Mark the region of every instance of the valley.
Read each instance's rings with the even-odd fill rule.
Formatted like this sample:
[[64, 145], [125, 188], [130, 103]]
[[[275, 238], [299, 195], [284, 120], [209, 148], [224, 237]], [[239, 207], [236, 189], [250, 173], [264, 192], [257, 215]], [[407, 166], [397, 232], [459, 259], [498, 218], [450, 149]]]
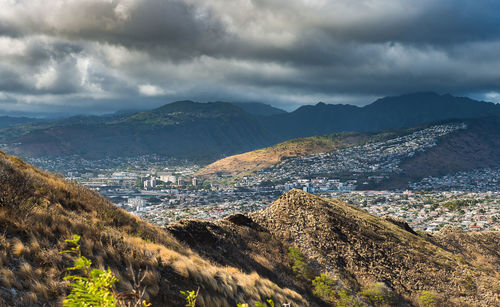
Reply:
[[[259, 105], [242, 108], [225, 103], [201, 104], [190, 102], [179, 102], [148, 112], [119, 114], [106, 117], [79, 118], [9, 127], [1, 131], [3, 137], [15, 131], [16, 143], [2, 145], [4, 150], [20, 153], [25, 161], [57, 175], [46, 174], [31, 167], [18, 158], [4, 156], [4, 204], [14, 203], [26, 196], [36, 200], [39, 195], [47, 195], [39, 202], [64, 205], [64, 210], [78, 211], [68, 214], [78, 219], [92, 215], [96, 225], [104, 223], [106, 229], [134, 243], [126, 248], [141, 251], [155, 249], [156, 261], [139, 262], [138, 258], [121, 260], [148, 270], [148, 299], [157, 305], [170, 300], [180, 303], [179, 290], [194, 285], [201, 288], [200, 306], [230, 306], [236, 303], [235, 297], [247, 301], [267, 299], [264, 294], [247, 293], [253, 286], [245, 285], [246, 290], [238, 294], [227, 294], [226, 287], [234, 287], [231, 280], [219, 287], [207, 284], [227, 274], [240, 278], [237, 285], [250, 278], [268, 286], [258, 288], [278, 302], [293, 302], [298, 306], [325, 306], [334, 301], [341, 305], [344, 300], [369, 304], [365, 295], [371, 291], [381, 291], [403, 306], [416, 306], [419, 297], [431, 290], [435, 298], [452, 305], [495, 301], [494, 290], [485, 285], [494, 277], [473, 271], [494, 267], [497, 255], [491, 251], [500, 229], [500, 120], [493, 116], [442, 120], [394, 129], [363, 132], [342, 132], [292, 139], [273, 145], [280, 137], [271, 135], [262, 123], [275, 116], [290, 116], [286, 112]], [[11, 263], [1, 271], [0, 299], [16, 305], [57, 297], [64, 285], [41, 291], [19, 282], [26, 276], [15, 268], [19, 256], [8, 254], [1, 261]], [[168, 141], [178, 147], [165, 150], [164, 136], [189, 126], [204, 132], [195, 137], [205, 145], [197, 149], [192, 135], [182, 135], [194, 150], [186, 155], [179, 135]], [[249, 128], [241, 118], [259, 120], [255, 127], [264, 138], [254, 143], [246, 141], [248, 130], [229, 131], [235, 122]], [[288, 265], [290, 248], [307, 262], [307, 274], [300, 276]], [[417, 272], [412, 270], [399, 255], [409, 245], [419, 252], [426, 245], [425, 256], [413, 254], [412, 263], [421, 263]], [[112, 264], [123, 256], [122, 244], [104, 255], [89, 249], [85, 240], [85, 251]], [[450, 282], [448, 267], [463, 256], [472, 267], [455, 272], [452, 291], [442, 285]], [[79, 226], [61, 227], [58, 222], [49, 221], [50, 228], [62, 235], [77, 231], [93, 238], [98, 235]], [[232, 137], [240, 134], [240, 142], [250, 149], [258, 144], [265, 147], [212, 161], [214, 156], [240, 150]], [[329, 282], [332, 296], [326, 296], [311, 286], [313, 273]], [[229, 150], [208, 155], [192, 155], [204, 146], [211, 148], [212, 141]], [[78, 206], [101, 206], [114, 217], [110, 220]], [[86, 152], [73, 152], [74, 140], [67, 142], [69, 131], [82, 140], [80, 147]], [[420, 273], [429, 262], [439, 263], [430, 278]], [[92, 152], [96, 141], [112, 148], [107, 154]], [[138, 238], [134, 231], [153, 233], [164, 241], [152, 241], [151, 237]], [[15, 194], [22, 179], [36, 187]], [[391, 250], [391, 256], [384, 256], [375, 243], [380, 241]], [[107, 132], [94, 139], [92, 130], [101, 125]], [[13, 247], [20, 240], [15, 233], [5, 238]], [[45, 151], [34, 155], [24, 151], [27, 145]], [[385, 271], [384, 267], [395, 264], [402, 265], [396, 272]], [[46, 259], [30, 250], [22, 252], [41, 261]], [[220, 127], [217, 135], [210, 134], [210, 122]], [[44, 145], [26, 142], [26, 137], [42, 142], [53, 140]], [[123, 279], [127, 274], [114, 265], [114, 272]], [[176, 290], [160, 294], [157, 289], [172, 286]], [[48, 280], [39, 283], [54, 283], [59, 273], [53, 273]], [[17, 289], [21, 294], [13, 296], [1, 289]], [[78, 125], [87, 125], [86, 136], [80, 135]], [[186, 272], [184, 263], [195, 263], [197, 267]], [[118, 284], [117, 291], [130, 289], [126, 282]], [[329, 224], [333, 232], [317, 233]], [[134, 144], [128, 146], [130, 132], [134, 133]], [[447, 238], [454, 238], [460, 245], [450, 245]], [[481, 250], [483, 257], [477, 262], [476, 250]], [[189, 246], [189, 251], [177, 248], [177, 244]], [[331, 253], [332, 249], [344, 249], [342, 254]], [[169, 282], [160, 281], [166, 270]], [[350, 254], [352, 248], [360, 249], [360, 254]], [[430, 245], [445, 249], [436, 253]], [[113, 233], [106, 240], [117, 241]], [[423, 287], [413, 285], [424, 279]], [[32, 246], [33, 238], [22, 245]], [[119, 147], [113, 142], [125, 140]], [[22, 210], [40, 210], [22, 206]], [[334, 241], [331, 245], [319, 237]], [[236, 147], [229, 149], [224, 142]], [[38, 231], [47, 226], [39, 224]], [[29, 278], [42, 278], [36, 274]]]
[[500, 1], [322, 0], [0, 0], [0, 307], [500, 307], [500, 53]]
[[[480, 168], [459, 168], [454, 172], [439, 176], [432, 172], [427, 177], [414, 177], [412, 181], [395, 189], [383, 184], [406, 174], [405, 165], [411, 165], [409, 161], [439, 147], [450, 139], [475, 133], [477, 140], [484, 132], [484, 125], [494, 133], [496, 122], [490, 118], [459, 121], [451, 121], [407, 129], [365, 134], [359, 133], [346, 133], [294, 140], [263, 150], [265, 155], [276, 148], [278, 153], [283, 148], [288, 151], [293, 147], [297, 156], [283, 157], [268, 167], [262, 168], [260, 164], [244, 173], [213, 172], [222, 164], [217, 162], [205, 168], [190, 161], [155, 155], [99, 160], [86, 160], [78, 157], [53, 159], [27, 158], [29, 162], [48, 170], [59, 172], [68, 179], [74, 180], [97, 191], [118, 206], [157, 225], [165, 226], [182, 219], [195, 218], [213, 220], [223, 218], [232, 214], [257, 211], [266, 208], [278, 197], [294, 188], [332, 198], [339, 198], [379, 216], [389, 215], [404, 219], [415, 229], [435, 232], [448, 224], [466, 230], [496, 230], [499, 226], [499, 213], [500, 167]], [[474, 199], [479, 203], [454, 210], [437, 210], [441, 203]], [[238, 165], [241, 159], [223, 158], [225, 170]], [[494, 163], [498, 160], [493, 156], [488, 163]], [[323, 152], [310, 154], [320, 147]], [[263, 155], [259, 150], [251, 155]], [[479, 155], [475, 155], [476, 161], [481, 161]], [[379, 199], [373, 203], [372, 198]]]
[[[429, 295], [447, 305], [494, 305], [499, 303], [495, 286], [498, 254], [498, 232], [465, 232], [449, 225], [432, 235], [414, 232], [406, 223], [395, 218], [381, 218], [339, 200], [322, 198], [297, 189], [285, 193], [263, 209], [246, 214], [235, 214], [217, 220], [184, 219], [163, 227], [154, 226], [118, 208], [99, 195], [77, 184], [37, 169], [14, 157], [0, 154], [0, 221], [4, 230], [0, 235], [0, 303], [6, 305], [31, 305], [58, 304], [69, 289], [64, 279], [70, 258], [58, 252], [68, 244], [63, 241], [78, 232], [82, 237], [81, 248], [85, 255], [95, 260], [97, 267], [107, 266], [119, 280], [114, 290], [122, 297], [131, 293], [134, 272], [144, 272], [145, 299], [158, 306], [182, 305], [184, 300], [179, 290], [199, 288], [198, 301], [199, 306], [234, 306], [238, 302], [255, 302], [271, 299], [279, 304], [289, 303], [295, 306], [328, 306], [332, 303], [354, 302], [371, 305], [371, 291], [382, 291], [392, 305], [417, 306], [422, 297]], [[327, 280], [329, 292], [318, 292], [319, 280]], [[477, 201], [492, 208], [498, 205], [490, 198]], [[411, 202], [420, 196], [408, 195], [406, 205], [412, 210]], [[443, 202], [443, 208], [454, 210], [455, 203]], [[483, 197], [479, 195], [455, 195], [459, 198]], [[457, 206], [464, 210], [468, 207], [460, 202]]]

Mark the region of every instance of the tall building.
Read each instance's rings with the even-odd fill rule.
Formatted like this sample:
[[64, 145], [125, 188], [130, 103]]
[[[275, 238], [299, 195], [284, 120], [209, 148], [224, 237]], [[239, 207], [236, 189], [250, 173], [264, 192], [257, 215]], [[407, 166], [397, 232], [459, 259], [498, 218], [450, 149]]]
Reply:
[[148, 190], [149, 189], [156, 187], [156, 179], [154, 178], [150, 178], [152, 179], [147, 179], [143, 182], [144, 186], [144, 189]]
[[160, 172], [156, 175], [159, 176], [159, 180], [160, 180], [167, 183], [170, 182], [175, 183], [176, 181], [176, 176], [175, 176], [170, 173], [162, 172]]

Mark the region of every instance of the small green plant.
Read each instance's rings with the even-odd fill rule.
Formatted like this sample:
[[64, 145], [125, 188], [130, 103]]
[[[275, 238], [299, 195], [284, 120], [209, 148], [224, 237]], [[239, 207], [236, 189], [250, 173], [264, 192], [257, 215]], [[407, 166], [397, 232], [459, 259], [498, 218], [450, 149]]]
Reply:
[[418, 300], [419, 304], [425, 307], [430, 307], [437, 306], [438, 302], [438, 297], [437, 299], [436, 295], [431, 292], [425, 291], [423, 291], [419, 297]]
[[112, 289], [113, 284], [118, 281], [109, 268], [107, 270], [91, 269], [92, 262], [81, 254], [79, 242], [81, 236], [73, 235], [73, 239], [64, 240], [74, 246], [67, 250], [62, 250], [61, 254], [66, 253], [73, 254], [74, 258], [72, 267], [67, 268], [68, 271], [80, 271], [82, 275], [69, 275], [63, 279], [70, 280], [71, 292], [63, 301], [63, 305], [71, 307], [91, 306], [112, 307], [116, 306], [116, 301]]
[[291, 246], [287, 255], [289, 259], [292, 263], [292, 269], [294, 273], [295, 273], [297, 277], [302, 277], [306, 279], [311, 280], [314, 276], [312, 269], [309, 266], [305, 261], [305, 258], [303, 254], [298, 248]]
[[374, 306], [387, 305], [391, 305], [396, 302], [396, 298], [393, 292], [383, 283], [377, 282], [365, 288], [358, 294], [365, 299], [369, 303]]
[[[270, 307], [274, 307], [274, 301], [271, 299], [266, 300], [267, 304], [266, 303], [258, 302], [255, 303], [255, 307], [268, 307], [268, 304]], [[247, 303], [239, 303], [238, 302], [237, 307], [249, 307], [249, 304]]]
[[257, 302], [255, 303], [255, 307], [267, 307], [267, 305], [268, 303], [270, 307], [274, 307], [275, 305], [274, 306], [274, 301], [270, 299], [266, 300], [267, 304], [259, 302]]
[[196, 291], [196, 293], [193, 289], [193, 291], [180, 291], [180, 292], [185, 298], [186, 302], [187, 302], [185, 306], [188, 307], [195, 307], [197, 297], [199, 292], [199, 287]]
[[357, 300], [354, 296], [350, 294], [347, 290], [343, 289], [338, 294], [338, 299], [336, 305], [336, 307], [361, 307], [365, 305], [363, 304]]
[[69, 271], [80, 271], [81, 275], [68, 275], [64, 280], [71, 280], [70, 285], [72, 288], [70, 293], [63, 302], [63, 306], [80, 307], [109, 307], [113, 306], [126, 307], [137, 307], [142, 306], [147, 307], [152, 305], [142, 298], [145, 294], [146, 288], [141, 289], [141, 283], [146, 275], [136, 276], [132, 267], [130, 267], [134, 283], [132, 291], [118, 293], [113, 290], [113, 285], [119, 280], [114, 276], [109, 267], [107, 270], [91, 269], [92, 262], [81, 254], [79, 242], [81, 237], [77, 235], [73, 235], [72, 239], [64, 240], [73, 245], [70, 249], [61, 251], [60, 254], [72, 254], [73, 258], [73, 266], [66, 269]]
[[321, 276], [316, 276], [312, 282], [314, 288], [313, 290], [313, 294], [328, 302], [332, 302], [335, 301], [335, 296], [336, 294], [334, 288], [336, 284], [336, 281], [327, 275], [323, 273], [319, 275]]

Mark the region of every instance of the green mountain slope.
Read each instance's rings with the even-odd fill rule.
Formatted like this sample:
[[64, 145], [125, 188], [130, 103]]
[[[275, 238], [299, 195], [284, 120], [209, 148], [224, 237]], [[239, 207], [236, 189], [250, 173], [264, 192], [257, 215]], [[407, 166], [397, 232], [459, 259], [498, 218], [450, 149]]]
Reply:
[[105, 156], [129, 156], [143, 154], [160, 154], [193, 159], [212, 159], [221, 155], [233, 153], [267, 145], [272, 143], [273, 137], [258, 124], [253, 116], [228, 103], [198, 103], [186, 101], [168, 104], [158, 109], [118, 118], [114, 117], [107, 121], [85, 123], [77, 120], [72, 124], [59, 124], [38, 129], [34, 126], [26, 133], [10, 138], [15, 145], [9, 148], [13, 153], [34, 156], [60, 156], [77, 154], [87, 158], [101, 158]]
[[500, 116], [500, 105], [447, 95], [441, 95], [430, 93], [418, 93], [407, 95], [384, 98], [364, 107], [358, 107], [350, 105], [332, 105], [321, 103], [314, 106], [303, 106], [293, 112], [285, 113], [277, 111], [268, 106], [235, 104], [221, 102], [201, 103], [186, 101], [174, 102], [154, 110], [137, 113], [122, 113], [109, 116], [82, 116], [39, 124], [21, 125], [0, 130], [0, 142], [7, 144], [8, 151], [23, 156], [61, 156], [78, 154], [86, 158], [95, 158], [123, 156], [131, 156], [139, 154], [162, 154], [182, 158], [198, 159], [204, 162], [212, 162], [221, 157], [253, 150], [295, 138], [329, 134], [337, 132], [352, 131], [364, 132], [415, 126], [432, 121], [454, 118], [466, 118], [488, 115]]
[[44, 120], [35, 118], [23, 117], [22, 117], [1, 116], [0, 117], [0, 129], [12, 126], [23, 124], [40, 122]]

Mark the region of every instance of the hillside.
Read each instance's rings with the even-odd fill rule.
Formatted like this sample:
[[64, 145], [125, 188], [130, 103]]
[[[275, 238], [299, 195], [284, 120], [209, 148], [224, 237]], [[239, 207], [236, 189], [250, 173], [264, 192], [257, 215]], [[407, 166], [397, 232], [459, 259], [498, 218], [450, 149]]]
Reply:
[[263, 300], [272, 296], [275, 301], [291, 301], [298, 305], [305, 305], [304, 299], [296, 292], [283, 288], [251, 271], [246, 273], [235, 267], [213, 264], [159, 228], [151, 225], [117, 208], [94, 192], [75, 184], [38, 170], [16, 158], [0, 153], [0, 306], [39, 306], [58, 303], [68, 290], [68, 283], [62, 279], [67, 273], [65, 268], [70, 266], [71, 261], [67, 256], [58, 253], [68, 245], [64, 241], [76, 233], [82, 236], [82, 250], [84, 255], [93, 260], [98, 267], [110, 267], [120, 281], [117, 286], [119, 291], [132, 291], [130, 266], [137, 273], [141, 271], [147, 275], [141, 286], [147, 286], [147, 298], [156, 306], [183, 306], [184, 302], [178, 291], [200, 288], [199, 306], [235, 306], [237, 302]]
[[468, 234], [449, 229], [433, 237], [417, 235], [405, 228], [402, 222], [376, 217], [336, 200], [328, 200], [297, 190], [285, 194], [267, 209], [247, 215], [238, 214], [219, 221], [184, 220], [162, 229], [147, 223], [117, 208], [95, 193], [75, 184], [38, 170], [16, 158], [0, 153], [0, 226], [0, 305], [17, 306], [38, 306], [57, 303], [68, 290], [68, 283], [62, 280], [71, 262], [67, 255], [58, 254], [67, 245], [63, 240], [74, 234], [82, 235], [82, 252], [100, 268], [110, 267], [119, 279], [117, 291], [131, 291], [131, 271], [146, 273], [142, 286], [147, 286], [147, 298], [156, 306], [184, 306], [178, 291], [200, 288], [197, 306], [235, 306], [237, 302], [252, 302], [272, 298], [276, 303], [291, 302], [293, 306], [328, 306], [323, 297], [315, 292], [309, 279], [292, 271], [288, 250], [293, 245], [305, 254], [305, 265], [311, 266], [311, 274], [328, 273], [335, 281], [332, 290], [353, 300], [369, 302], [365, 296], [355, 293], [374, 282], [383, 282], [394, 297], [393, 306], [416, 306], [417, 297], [425, 290], [431, 291], [449, 306], [493, 306], [498, 305], [499, 232]]
[[440, 121], [405, 129], [387, 130], [376, 133], [341, 133], [324, 136], [296, 139], [258, 150], [224, 158], [209, 165], [199, 171], [197, 175], [208, 177], [218, 177], [231, 176], [238, 181], [244, 175], [247, 181], [253, 183], [264, 180], [297, 185], [293, 178], [342, 178], [346, 180], [356, 179], [359, 189], [408, 189], [410, 183], [414, 183], [426, 178], [432, 177], [436, 178], [479, 169], [500, 167], [500, 117], [489, 116], [478, 118]]
[[[246, 215], [236, 215], [214, 222], [187, 220], [168, 226], [167, 230], [180, 240], [215, 263], [229, 263], [240, 267], [256, 269], [260, 275], [274, 276], [273, 268], [281, 267], [288, 260], [283, 256], [287, 251], [286, 246], [294, 246], [304, 253], [313, 275], [325, 273], [333, 278], [336, 291], [347, 289], [355, 293], [377, 282], [382, 282], [395, 293], [394, 302], [382, 306], [417, 306], [417, 297], [424, 291], [430, 291], [442, 299], [442, 306], [498, 306], [500, 302], [497, 285], [500, 277], [499, 273], [498, 252], [500, 232], [464, 233], [459, 230], [446, 228], [434, 237], [416, 234], [403, 222], [389, 218], [379, 218], [337, 200], [326, 200], [299, 190], [292, 190], [281, 197], [267, 209]], [[280, 275], [278, 279], [288, 282], [289, 276]], [[225, 251], [224, 257], [219, 254], [221, 250]], [[300, 281], [305, 282], [307, 278], [301, 277]]]
[[333, 151], [370, 142], [383, 140], [403, 134], [408, 133], [410, 130], [399, 129], [401, 130], [386, 131], [375, 133], [365, 133], [347, 132], [321, 136], [316, 136], [289, 140], [275, 145], [245, 153], [227, 157], [210, 164], [199, 171], [197, 175], [202, 177], [209, 176], [227, 176], [240, 177], [259, 170], [265, 169], [277, 164], [284, 159], [304, 156]]
[[283, 159], [323, 152], [330, 151], [343, 146], [347, 146], [347, 140], [335, 142], [333, 138], [325, 137], [311, 137], [307, 138], [295, 139], [272, 146], [245, 153], [227, 157], [210, 164], [198, 172], [197, 175], [202, 176], [209, 176], [213, 175], [226, 176], [234, 176], [239, 177], [251, 172], [270, 167], [278, 163]]
[[12, 130], [6, 133], [11, 136], [10, 141], [16, 144], [8, 148], [13, 154], [32, 156], [64, 156], [76, 154], [88, 159], [97, 159], [106, 156], [131, 156], [145, 154], [159, 154], [177, 157], [195, 159], [213, 159], [223, 154], [230, 154], [268, 145], [272, 143], [273, 137], [258, 124], [253, 116], [228, 103], [198, 103], [187, 101], [168, 104], [155, 110], [128, 115], [110, 117], [101, 121], [90, 120], [86, 122], [79, 120], [70, 120], [47, 127], [31, 127], [19, 134]]
[[400, 166], [402, 172], [382, 182], [376, 187], [393, 188], [405, 188], [409, 181], [417, 181], [425, 177], [439, 177], [461, 171], [466, 171], [479, 168], [500, 167], [500, 117], [482, 117], [484, 118], [471, 119], [464, 121], [467, 125], [467, 128], [458, 130], [448, 135], [441, 137], [435, 146], [412, 157], [404, 160]]
[[153, 110], [136, 113], [125, 113], [103, 116], [81, 116], [49, 122], [22, 125], [0, 129], [0, 143], [5, 143], [9, 152], [22, 156], [39, 157], [58, 157], [72, 155], [79, 155], [88, 159], [98, 159], [104, 157], [120, 157], [147, 154], [160, 154], [179, 158], [196, 159], [203, 163], [212, 162], [225, 156], [243, 153], [295, 138], [315, 136], [347, 131], [365, 132], [416, 126], [429, 122], [454, 118], [467, 118], [488, 115], [500, 116], [500, 105], [459, 97], [429, 93], [418, 93], [399, 96], [382, 98], [364, 107], [350, 105], [317, 103], [317, 105], [303, 106], [292, 112], [287, 113], [263, 104], [244, 104], [219, 102], [199, 103], [188, 101], [173, 102]]
[[342, 283], [347, 284], [356, 290], [376, 281], [382, 282], [409, 301], [414, 301], [414, 297], [423, 290], [433, 291], [445, 297], [448, 302], [445, 306], [463, 306], [469, 303], [473, 305], [490, 306], [500, 305], [498, 284], [499, 278], [499, 232], [478, 233], [472, 234], [446, 228], [435, 237], [417, 235], [403, 222], [389, 218], [378, 218], [338, 200], [327, 200], [295, 189], [279, 198], [269, 209], [250, 214], [251, 218], [279, 240], [296, 246], [303, 251], [314, 267], [335, 277]]

